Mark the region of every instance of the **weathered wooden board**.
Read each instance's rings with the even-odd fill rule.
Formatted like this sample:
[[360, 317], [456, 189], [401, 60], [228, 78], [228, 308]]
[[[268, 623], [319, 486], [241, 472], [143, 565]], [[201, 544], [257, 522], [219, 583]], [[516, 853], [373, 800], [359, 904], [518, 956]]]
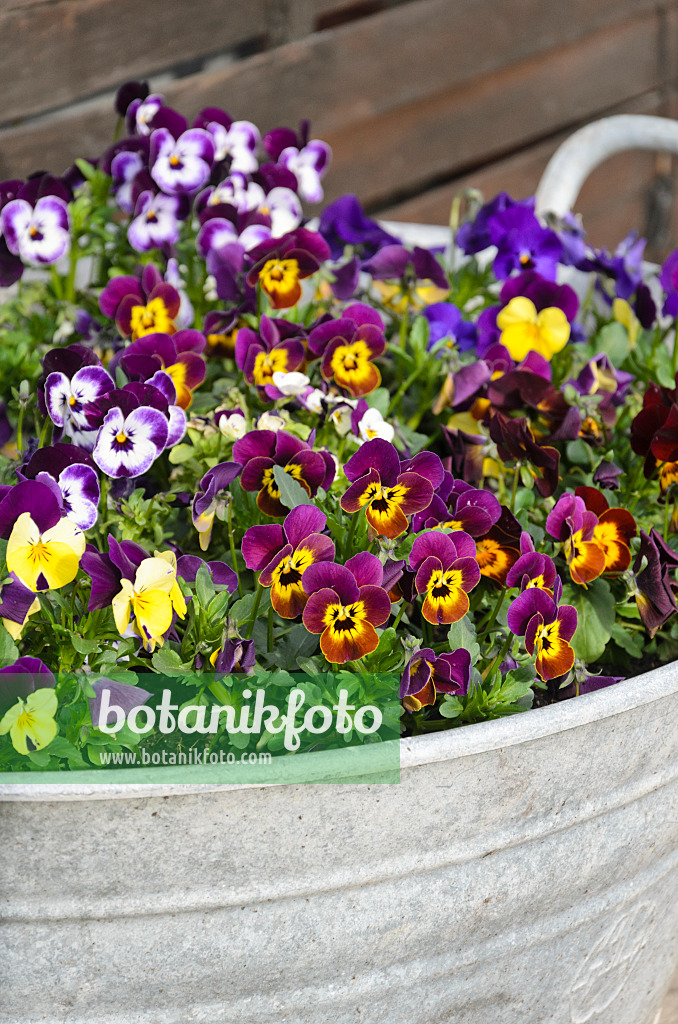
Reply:
[[[166, 85], [167, 100], [191, 114], [207, 104], [223, 105], [236, 117], [249, 117], [265, 129], [310, 115], [316, 133], [331, 140], [337, 153], [330, 184], [333, 194], [352, 188], [371, 202], [430, 181], [434, 176], [479, 163], [622, 100], [655, 88], [658, 76], [658, 18], [652, 13], [619, 22], [620, 12], [651, 6], [650, 0], [600, 0], [594, 5], [578, 0], [560, 3], [556, 11], [542, 0], [504, 0], [499, 11], [495, 0], [459, 4], [450, 0], [419, 0], [238, 62], [218, 72], [197, 74]], [[76, 154], [95, 154], [109, 141], [113, 123], [109, 102], [102, 99], [0, 132], [0, 175], [25, 174], [39, 166], [62, 171]], [[572, 44], [543, 50], [564, 36]], [[602, 20], [614, 23], [592, 33], [591, 28]], [[66, 0], [72, 6], [106, 0]]]
[[61, 0], [59, 2], [28, 5], [0, 14], [0, 79], [3, 122], [57, 107], [117, 86], [128, 79], [168, 70], [178, 63], [228, 50], [245, 40], [265, 35], [267, 22], [265, 0], [249, 0], [245, 3], [216, 3], [212, 0], [171, 3], [155, 0]]

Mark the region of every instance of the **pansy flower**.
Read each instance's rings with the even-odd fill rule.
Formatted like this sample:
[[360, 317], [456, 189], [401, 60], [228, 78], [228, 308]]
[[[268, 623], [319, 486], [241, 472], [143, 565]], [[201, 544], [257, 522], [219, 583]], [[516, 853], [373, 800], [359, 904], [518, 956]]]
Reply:
[[133, 582], [124, 576], [121, 581], [121, 591], [112, 599], [112, 607], [117, 629], [121, 635], [125, 635], [133, 617], [133, 630], [141, 639], [145, 650], [153, 651], [157, 645], [162, 646], [164, 638], [172, 623], [174, 614], [183, 619], [186, 613], [186, 603], [176, 579], [176, 556], [170, 551], [144, 559], [137, 568]]
[[381, 373], [372, 361], [385, 351], [384, 325], [379, 313], [364, 304], [356, 303], [346, 308], [339, 319], [326, 321], [318, 325], [310, 332], [308, 340], [309, 348], [313, 354], [322, 358], [321, 373], [325, 380], [332, 379], [356, 398], [370, 393], [381, 383]]
[[160, 369], [170, 377], [176, 391], [176, 404], [182, 409], [187, 409], [191, 405], [194, 390], [202, 384], [206, 375], [206, 365], [203, 353], [206, 346], [205, 334], [193, 329], [185, 329], [171, 335], [163, 333], [147, 334], [133, 342], [111, 362], [113, 371], [119, 364], [131, 379], [147, 380]]
[[262, 389], [273, 382], [273, 373], [280, 372], [286, 373], [297, 370], [305, 360], [305, 347], [300, 335], [300, 329], [287, 321], [262, 316], [258, 332], [245, 326], [238, 331], [235, 347], [235, 364], [242, 370], [246, 380]]
[[530, 298], [519, 296], [510, 300], [497, 316], [497, 325], [501, 332], [500, 343], [506, 347], [513, 359], [520, 361], [531, 351], [536, 352], [548, 360], [564, 348], [570, 337], [570, 325], [563, 311], [557, 307], [551, 307], [538, 311]]
[[18, 699], [24, 700], [37, 689], [52, 688], [56, 687], [56, 680], [51, 670], [38, 658], [24, 655], [11, 665], [0, 669], [0, 716]]
[[199, 534], [199, 541], [201, 550], [206, 551], [209, 545], [218, 504], [218, 498], [238, 475], [242, 468], [238, 462], [223, 462], [212, 468], [200, 479], [199, 488], [193, 501], [192, 512], [193, 523]]
[[629, 567], [631, 561], [630, 542], [637, 532], [635, 520], [628, 510], [618, 507], [610, 507], [608, 501], [600, 491], [593, 487], [580, 486], [575, 489], [575, 495], [583, 499], [587, 509], [595, 513], [598, 520], [593, 532], [593, 539], [603, 550], [605, 557], [604, 573], [615, 574], [623, 572]]
[[525, 270], [534, 269], [545, 277], [555, 279], [558, 263], [563, 253], [562, 243], [554, 231], [541, 225], [532, 210], [520, 205], [514, 205], [494, 214], [488, 221], [489, 232], [491, 243], [497, 247], [493, 268], [498, 279], [505, 279], [515, 270]]
[[334, 543], [322, 533], [326, 525], [326, 515], [313, 505], [301, 505], [291, 511], [282, 525], [255, 525], [246, 530], [242, 543], [242, 552], [247, 568], [260, 572], [259, 584], [271, 588], [271, 602], [276, 612], [284, 618], [293, 619], [302, 613], [308, 599], [301, 582], [305, 569], [317, 562], [333, 561], [335, 554]]
[[53, 372], [48, 375], [45, 384], [45, 403], [51, 420], [62, 432], [84, 448], [91, 450], [96, 436], [86, 415], [86, 407], [107, 395], [115, 389], [115, 384], [109, 373], [101, 366], [84, 366], [69, 377], [65, 372]]
[[139, 195], [134, 208], [134, 216], [127, 230], [128, 240], [133, 249], [139, 252], [147, 252], [154, 248], [163, 249], [176, 243], [180, 234], [180, 215], [182, 208], [180, 198], [146, 190]]
[[209, 571], [212, 581], [216, 587], [223, 587], [232, 594], [238, 587], [238, 576], [235, 570], [225, 562], [218, 560], [213, 560], [206, 562], [200, 557], [193, 555], [182, 555], [177, 558], [176, 567], [177, 576], [189, 583], [195, 583], [198, 571], [205, 566]]
[[588, 510], [583, 498], [570, 494], [564, 494], [558, 501], [555, 507], [549, 514], [546, 521], [546, 529], [549, 535], [563, 543], [563, 550], [573, 581], [578, 584], [585, 585], [604, 573], [606, 559], [604, 551], [594, 540], [593, 535], [598, 519], [594, 512]]
[[429, 452], [421, 453], [412, 460], [402, 463], [394, 446], [385, 440], [378, 438], [364, 443], [344, 466], [344, 473], [352, 484], [341, 498], [341, 507], [345, 512], [354, 513], [365, 507], [368, 521], [377, 534], [390, 538], [398, 537], [408, 529], [408, 516], [421, 511], [430, 505], [434, 490], [443, 481], [443, 469], [439, 457]]
[[[579, 300], [573, 288], [566, 284], [558, 284], [533, 270], [528, 270], [507, 279], [503, 284], [500, 295], [500, 305], [490, 307], [482, 311], [477, 322], [478, 339], [477, 344], [477, 354], [484, 358], [488, 353], [488, 349], [500, 340], [502, 329], [496, 321], [500, 312], [516, 298], [527, 298], [534, 307], [537, 327], [539, 326], [539, 316], [547, 310], [560, 309], [570, 325], [570, 338], [573, 342], [581, 336], [574, 321], [579, 307]], [[549, 313], [541, 322], [546, 328], [555, 321], [561, 321], [557, 314]], [[532, 317], [531, 307], [525, 307], [529, 312]], [[515, 338], [520, 335], [516, 331]]]
[[247, 175], [257, 170], [258, 166], [256, 152], [260, 143], [260, 134], [256, 125], [251, 122], [242, 120], [225, 122], [225, 118], [209, 119], [209, 110], [201, 112], [197, 121], [211, 136], [214, 147], [214, 163], [229, 159], [231, 172], [237, 172]]
[[309, 444], [282, 430], [276, 431], [265, 429], [251, 431], [233, 445], [233, 458], [243, 465], [241, 484], [245, 491], [258, 491], [257, 504], [263, 513], [274, 518], [284, 516], [288, 511], [280, 501], [280, 494], [273, 472], [274, 466], [278, 465], [304, 488], [312, 498], [321, 486], [327, 491], [335, 476], [335, 464], [329, 452], [315, 452]]
[[[127, 385], [125, 389], [119, 389], [107, 398], [106, 403], [98, 403], [102, 412], [108, 406], [98, 432], [92, 455], [98, 467], [110, 477], [136, 478], [146, 472], [164, 450], [168, 443], [170, 427], [168, 404], [158, 389], [142, 385]], [[153, 397], [154, 405], [146, 404], [150, 396], [143, 392], [156, 392]], [[141, 391], [141, 398], [134, 392]]]
[[301, 296], [301, 281], [316, 272], [322, 263], [329, 255], [329, 248], [320, 235], [303, 228], [299, 228], [279, 238], [263, 242], [250, 251], [249, 255], [254, 265], [247, 274], [246, 281], [252, 287], [259, 283], [274, 309], [290, 308], [298, 302]]
[[550, 497], [558, 487], [560, 454], [554, 447], [537, 444], [533, 432], [525, 417], [511, 418], [498, 411], [491, 419], [489, 430], [491, 439], [495, 441], [500, 459], [505, 462], [514, 459], [530, 466], [535, 482], [535, 488], [542, 497]]
[[461, 352], [474, 348], [477, 336], [477, 328], [475, 324], [464, 320], [461, 312], [454, 304], [446, 302], [432, 303], [421, 311], [429, 324], [429, 337], [428, 348], [432, 348], [445, 339], [445, 347], [450, 348], [454, 347]]
[[25, 700], [19, 699], [16, 704], [7, 711], [0, 721], [0, 736], [9, 733], [12, 744], [18, 752], [25, 755], [32, 751], [40, 750], [47, 746], [57, 735], [58, 728], [55, 719], [58, 703], [54, 687], [44, 687], [29, 693]]
[[35, 592], [61, 588], [75, 579], [86, 543], [82, 530], [71, 520], [62, 517], [53, 527], [42, 530], [29, 511], [19, 514], [8, 541], [6, 555], [7, 568], [29, 589]]
[[401, 681], [399, 696], [409, 714], [418, 711], [423, 707], [434, 705], [438, 694], [442, 693], [464, 695], [468, 693], [471, 674], [471, 661], [470, 654], [465, 648], [437, 656], [431, 648], [422, 648], [414, 654], [405, 667]]
[[365, 400], [361, 398], [352, 411], [350, 419], [352, 432], [359, 441], [364, 442], [378, 438], [392, 442], [396, 431], [393, 426], [385, 420], [378, 409], [369, 407]]
[[176, 330], [175, 320], [179, 312], [181, 301], [178, 291], [163, 280], [157, 268], [149, 264], [144, 269], [140, 278], [129, 275], [123, 275], [112, 278], [99, 296], [99, 305], [103, 315], [114, 319], [123, 337], [131, 336], [134, 340], [153, 333], [173, 334]]
[[100, 493], [98, 478], [93, 461], [87, 453], [75, 445], [59, 442], [54, 445], [38, 449], [21, 472], [20, 478], [35, 479], [52, 487], [56, 486], [64, 514], [83, 530], [87, 530], [96, 523]]
[[322, 140], [312, 139], [300, 149], [294, 146], [289, 146], [282, 150], [278, 157], [278, 163], [289, 171], [293, 173], [298, 183], [299, 195], [306, 201], [310, 203], [318, 203], [322, 201], [324, 193], [321, 182], [330, 165], [332, 153], [330, 146]]
[[[20, 638], [29, 617], [39, 611], [40, 603], [34, 592], [28, 589], [19, 579], [15, 573], [10, 573], [8, 578], [0, 587], [0, 618], [3, 625], [15, 642]], [[0, 679], [0, 698], [2, 691], [2, 683]]]
[[549, 556], [536, 551], [530, 535], [524, 531], [520, 539], [520, 546], [521, 554], [509, 571], [506, 578], [506, 585], [510, 588], [519, 586], [522, 591], [536, 587], [544, 590], [552, 596], [557, 576], [555, 564]]
[[532, 655], [536, 652], [535, 668], [542, 680], [547, 681], [566, 674], [574, 664], [574, 651], [569, 642], [577, 629], [577, 613], [574, 607], [567, 605], [558, 606], [556, 601], [544, 589], [533, 587], [523, 591], [509, 606], [507, 617], [508, 628], [517, 636], [525, 636], [526, 650]]
[[437, 531], [430, 531], [417, 537], [412, 548], [409, 561], [410, 569], [416, 573], [415, 582], [417, 593], [426, 595], [421, 612], [425, 619], [434, 624], [449, 624], [459, 621], [469, 610], [468, 592], [474, 588], [480, 580], [480, 572], [476, 557], [475, 543], [471, 537], [460, 531], [448, 535]]
[[676, 602], [676, 592], [678, 588], [672, 576], [678, 566], [678, 555], [664, 543], [660, 535], [652, 528], [649, 535], [640, 530], [640, 548], [633, 565], [636, 593], [636, 602], [641, 619], [651, 638], [678, 609]]
[[214, 141], [208, 132], [199, 128], [188, 129], [175, 139], [167, 128], [158, 128], [152, 132], [151, 137], [149, 161], [151, 176], [163, 192], [170, 196], [196, 192], [209, 180], [215, 151]]
[[34, 206], [24, 198], [18, 198], [11, 201], [4, 206], [0, 215], [0, 225], [10, 253], [18, 256], [27, 264], [53, 264], [69, 251], [70, 245], [70, 226], [67, 204], [63, 199], [55, 195], [44, 195], [36, 201]]
[[459, 530], [463, 531], [474, 537], [484, 536], [499, 519], [501, 515], [501, 507], [496, 497], [489, 491], [476, 488], [462, 480], [455, 480], [449, 472], [445, 472], [443, 480], [437, 488], [430, 505], [422, 512], [418, 513], [413, 517], [412, 524], [414, 532], [432, 528]]
[[358, 249], [362, 256], [369, 258], [385, 245], [398, 243], [397, 239], [388, 233], [374, 220], [367, 217], [357, 196], [348, 194], [340, 197], [333, 202], [324, 207], [320, 215], [318, 230], [330, 246], [332, 259], [337, 260], [342, 258], [347, 244]]
[[91, 580], [91, 589], [88, 604], [88, 611], [98, 610], [110, 606], [114, 596], [120, 591], [122, 579], [134, 580], [138, 566], [149, 557], [148, 552], [139, 544], [126, 540], [119, 542], [110, 533], [107, 538], [108, 552], [101, 553], [94, 546], [88, 544], [81, 560], [81, 567]]
[[449, 283], [440, 263], [429, 249], [415, 246], [411, 251], [401, 244], [391, 244], [383, 247], [363, 265], [363, 270], [370, 274], [374, 280], [383, 280], [398, 279], [408, 288], [414, 288], [419, 280], [431, 281], [434, 286], [442, 291], [449, 291]]
[[386, 592], [379, 583], [374, 582], [382, 568], [380, 562], [378, 570], [374, 564], [378, 559], [366, 551], [352, 558], [345, 567], [329, 561], [315, 563], [307, 568], [301, 581], [309, 599], [303, 611], [303, 622], [309, 632], [321, 634], [320, 647], [328, 662], [338, 664], [358, 660], [375, 651], [380, 640], [375, 627], [382, 625], [389, 619], [391, 602]]
[[475, 537], [476, 545], [476, 558], [482, 576], [502, 586], [507, 585], [507, 577], [520, 556], [520, 542], [521, 530], [519, 522], [507, 506], [501, 506], [501, 513], [499, 518], [485, 534]]

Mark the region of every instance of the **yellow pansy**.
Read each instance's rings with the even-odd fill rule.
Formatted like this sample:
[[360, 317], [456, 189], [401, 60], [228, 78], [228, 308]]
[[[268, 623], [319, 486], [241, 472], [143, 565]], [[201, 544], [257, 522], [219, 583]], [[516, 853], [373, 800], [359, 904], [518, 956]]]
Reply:
[[49, 744], [57, 734], [57, 725], [54, 719], [58, 704], [56, 694], [53, 688], [41, 688], [29, 694], [25, 701], [19, 698], [17, 703], [7, 711], [0, 722], [0, 736], [9, 732], [11, 741], [15, 749], [22, 754], [27, 754], [31, 751], [41, 749]]
[[166, 552], [143, 560], [137, 570], [134, 583], [124, 577], [121, 582], [121, 591], [113, 598], [112, 605], [116, 625], [121, 635], [125, 634], [133, 615], [135, 632], [139, 635], [146, 650], [153, 651], [156, 645], [162, 645], [165, 633], [171, 626], [173, 611], [182, 619], [186, 613], [186, 604], [176, 579], [176, 559], [173, 553]]
[[641, 327], [640, 323], [629, 303], [625, 300], [616, 297], [613, 302], [613, 315], [614, 319], [625, 327], [628, 333], [630, 346], [634, 348]]
[[53, 527], [41, 534], [29, 512], [24, 512], [17, 519], [8, 542], [6, 559], [8, 571], [15, 573], [24, 585], [34, 592], [60, 588], [71, 582], [77, 574], [80, 559], [85, 549], [86, 543], [83, 531], [71, 520], [63, 518]]
[[538, 312], [533, 302], [525, 296], [517, 296], [511, 300], [505, 308], [501, 310], [497, 317], [497, 325], [502, 332], [500, 341], [508, 350], [512, 358], [518, 362], [524, 359], [530, 351], [534, 351], [548, 360], [565, 347], [570, 336], [570, 325], [562, 309], [558, 307], [549, 307]]

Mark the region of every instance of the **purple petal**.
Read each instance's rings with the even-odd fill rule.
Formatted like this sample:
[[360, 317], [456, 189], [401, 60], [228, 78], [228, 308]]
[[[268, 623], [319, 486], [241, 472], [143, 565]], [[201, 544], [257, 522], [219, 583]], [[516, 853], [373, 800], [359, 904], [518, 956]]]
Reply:
[[326, 515], [314, 505], [302, 505], [293, 509], [284, 520], [283, 526], [286, 537], [295, 550], [303, 539], [315, 533], [321, 533], [325, 528], [327, 519]]
[[243, 537], [241, 550], [247, 567], [252, 570], [259, 571], [265, 568], [285, 545], [285, 537], [282, 526], [276, 525], [256, 525], [247, 529]]

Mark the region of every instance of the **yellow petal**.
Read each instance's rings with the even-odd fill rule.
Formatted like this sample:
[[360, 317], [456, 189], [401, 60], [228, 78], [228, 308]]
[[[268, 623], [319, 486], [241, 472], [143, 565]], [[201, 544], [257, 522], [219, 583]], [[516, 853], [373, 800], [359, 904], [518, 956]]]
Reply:
[[16, 704], [11, 707], [5, 714], [0, 721], [0, 735], [4, 735], [13, 727], [24, 708], [24, 701], [19, 698]]
[[150, 557], [143, 560], [138, 567], [135, 579], [134, 588], [137, 595], [153, 590], [160, 589], [169, 594], [176, 581], [176, 569], [163, 557]]
[[524, 296], [516, 296], [500, 312], [497, 316], [497, 325], [502, 331], [514, 325], [527, 323], [536, 325], [537, 321], [537, 312], [534, 303], [528, 298]]
[[558, 307], [549, 307], [539, 312], [538, 321], [539, 330], [547, 351], [542, 350], [541, 354], [549, 359], [555, 354], [563, 349], [569, 340], [571, 328], [563, 310]]
[[38, 689], [29, 694], [26, 700], [26, 709], [32, 716], [47, 717], [52, 717], [56, 714], [58, 703], [56, 693], [54, 688], [48, 687]]
[[500, 343], [504, 345], [513, 359], [517, 362], [522, 361], [530, 351], [540, 351], [540, 333], [536, 324], [525, 322], [513, 323], [504, 329], [500, 337]]
[[184, 618], [186, 614], [187, 608], [186, 601], [178, 583], [175, 583], [169, 595], [172, 606], [179, 618]]
[[53, 542], [57, 542], [68, 546], [76, 553], [79, 559], [85, 551], [86, 543], [85, 537], [83, 531], [72, 521], [66, 518], [62, 518], [54, 527], [46, 531], [42, 536], [42, 543], [47, 544]]
[[156, 589], [136, 594], [132, 601], [135, 617], [136, 626], [143, 640], [157, 640], [169, 629], [172, 621], [172, 604], [169, 596], [164, 590]]
[[128, 579], [123, 578], [121, 581], [121, 591], [112, 599], [112, 606], [116, 627], [121, 635], [124, 635], [128, 627], [131, 615], [131, 607], [130, 603], [134, 595], [134, 589], [131, 583]]

